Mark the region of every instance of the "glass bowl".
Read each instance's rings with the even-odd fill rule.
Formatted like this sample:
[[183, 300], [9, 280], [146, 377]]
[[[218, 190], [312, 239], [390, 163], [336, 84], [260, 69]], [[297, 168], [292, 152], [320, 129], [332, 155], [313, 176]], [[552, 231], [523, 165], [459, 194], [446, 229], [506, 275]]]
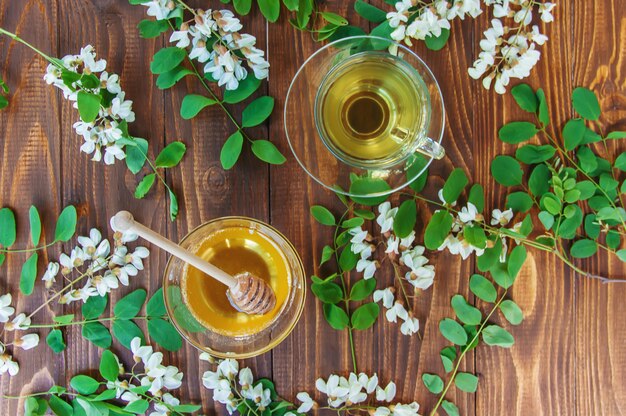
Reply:
[[239, 359], [257, 356], [274, 348], [290, 334], [302, 314], [306, 291], [304, 267], [300, 258], [292, 244], [278, 231], [269, 225], [254, 219], [243, 217], [222, 217], [210, 221], [196, 228], [183, 238], [179, 244], [185, 249], [192, 250], [200, 246], [207, 236], [229, 227], [248, 228], [262, 235], [272, 243], [285, 259], [290, 273], [291, 283], [286, 299], [277, 315], [269, 325], [254, 334], [230, 336], [218, 333], [200, 324], [183, 300], [183, 282], [186, 263], [175, 257], [170, 257], [165, 268], [163, 290], [166, 309], [172, 323], [186, 341], [200, 350], [206, 352], [215, 357]]
[[[356, 36], [341, 39], [327, 44], [308, 58], [296, 73], [287, 93], [284, 112], [284, 125], [289, 145], [296, 159], [305, 172], [318, 183], [335, 192], [355, 198], [384, 197], [410, 184], [423, 174], [434, 158], [441, 159], [445, 153], [440, 144], [444, 133], [445, 111], [441, 90], [432, 72], [419, 56], [406, 47], [388, 39], [369, 36]], [[358, 56], [370, 53], [393, 59], [409, 69], [418, 79], [420, 102], [407, 107], [405, 111], [427, 108], [423, 123], [416, 127], [412, 137], [417, 137], [401, 156], [393, 160], [383, 160], [378, 163], [361, 162], [357, 163], [334, 149], [320, 127], [319, 99], [332, 74], [344, 65], [347, 69], [359, 67]], [[379, 83], [382, 78], [372, 80]]]

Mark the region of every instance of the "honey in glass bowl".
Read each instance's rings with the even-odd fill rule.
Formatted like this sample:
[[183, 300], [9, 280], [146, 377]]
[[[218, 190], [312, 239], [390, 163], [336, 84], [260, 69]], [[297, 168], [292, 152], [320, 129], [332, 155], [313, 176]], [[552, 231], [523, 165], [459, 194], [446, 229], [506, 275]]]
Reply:
[[288, 336], [295, 326], [303, 310], [305, 298], [305, 272], [300, 258], [292, 244], [276, 229], [259, 221], [243, 217], [226, 217], [213, 220], [200, 226], [189, 234], [178, 244], [232, 275], [248, 272], [266, 281], [276, 294], [276, 306], [264, 315], [252, 315], [237, 311], [230, 303], [226, 294], [227, 286], [175, 257], [169, 259], [165, 270], [163, 289], [166, 308], [172, 322], [184, 339], [199, 349], [219, 358], [233, 358], [238, 359], [256, 356], [273, 348]]

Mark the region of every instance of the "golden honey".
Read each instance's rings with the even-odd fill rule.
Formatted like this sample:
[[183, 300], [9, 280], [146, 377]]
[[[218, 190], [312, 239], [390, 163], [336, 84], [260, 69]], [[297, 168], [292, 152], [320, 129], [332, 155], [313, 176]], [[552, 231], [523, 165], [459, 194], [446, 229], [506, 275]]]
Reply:
[[254, 229], [247, 227], [234, 226], [225, 228], [211, 233], [195, 247], [190, 248], [196, 254], [219, 268], [232, 275], [244, 272], [249, 272], [268, 282], [276, 296], [276, 305], [273, 310], [263, 315], [250, 315], [237, 311], [230, 303], [226, 294], [227, 286], [189, 265], [184, 267], [181, 285], [183, 300], [197, 321], [211, 331], [231, 337], [247, 336], [261, 331], [271, 325], [280, 313], [288, 297], [292, 280], [288, 261], [278, 246], [266, 236]]

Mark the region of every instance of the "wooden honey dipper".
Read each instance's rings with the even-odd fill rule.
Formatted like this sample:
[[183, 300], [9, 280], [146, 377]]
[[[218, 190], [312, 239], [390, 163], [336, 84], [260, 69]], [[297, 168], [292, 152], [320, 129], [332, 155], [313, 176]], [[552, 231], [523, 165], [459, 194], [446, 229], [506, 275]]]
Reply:
[[145, 226], [135, 220], [129, 211], [120, 211], [112, 219], [115, 228], [120, 231], [134, 233], [146, 240], [224, 284], [228, 287], [226, 294], [234, 308], [241, 312], [249, 314], [264, 314], [272, 310], [276, 303], [276, 297], [271, 287], [262, 279], [250, 273], [245, 272], [232, 276]]

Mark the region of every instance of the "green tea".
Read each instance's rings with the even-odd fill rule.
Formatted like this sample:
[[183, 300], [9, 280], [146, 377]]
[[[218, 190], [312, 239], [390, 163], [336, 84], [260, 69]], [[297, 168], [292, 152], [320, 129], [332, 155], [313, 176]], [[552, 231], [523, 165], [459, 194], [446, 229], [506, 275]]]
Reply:
[[345, 162], [359, 167], [378, 168], [396, 164], [415, 151], [417, 144], [421, 140], [429, 120], [430, 106], [425, 85], [416, 70], [403, 60], [387, 53], [367, 51], [356, 54], [342, 61], [330, 70], [323, 81], [317, 94], [315, 110], [318, 130], [326, 145], [337, 157]]

